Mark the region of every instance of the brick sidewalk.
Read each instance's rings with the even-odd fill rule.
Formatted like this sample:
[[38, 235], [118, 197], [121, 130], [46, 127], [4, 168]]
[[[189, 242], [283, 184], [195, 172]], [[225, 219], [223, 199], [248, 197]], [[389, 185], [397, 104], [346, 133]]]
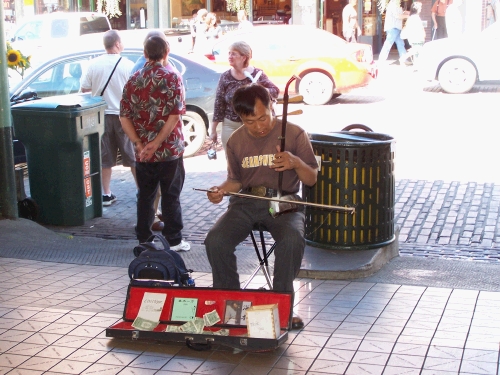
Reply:
[[[395, 199], [395, 222], [400, 228], [399, 242], [401, 255], [460, 259], [471, 259], [492, 262], [500, 262], [500, 185], [489, 184], [432, 181], [397, 180]], [[181, 197], [184, 221], [184, 238], [195, 244], [203, 244], [206, 233], [217, 219], [226, 210], [227, 200], [218, 205], [210, 204], [203, 192], [194, 191], [193, 188], [208, 188], [221, 182], [225, 177], [224, 153], [219, 151], [217, 160], [208, 160], [205, 154], [185, 159], [186, 171], [186, 180]], [[118, 198], [116, 203], [103, 209], [103, 217], [89, 220], [82, 226], [73, 227], [45, 226], [51, 230], [76, 236], [89, 236], [110, 239], [135, 239], [134, 228], [136, 216], [135, 188], [132, 177], [128, 169], [118, 166], [113, 169], [112, 189]]]

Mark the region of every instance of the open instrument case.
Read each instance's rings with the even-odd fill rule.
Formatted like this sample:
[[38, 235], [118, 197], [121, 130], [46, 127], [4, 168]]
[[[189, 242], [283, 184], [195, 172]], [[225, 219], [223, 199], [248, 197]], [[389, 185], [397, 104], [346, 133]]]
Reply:
[[[185, 287], [173, 286], [168, 282], [153, 280], [132, 280], [128, 288], [122, 321], [106, 329], [106, 337], [126, 338], [134, 340], [153, 340], [173, 342], [185, 342], [188, 347], [197, 350], [208, 350], [213, 345], [222, 345], [248, 351], [263, 351], [274, 350], [287, 340], [292, 318], [293, 302], [293, 294], [289, 293], [247, 289], [243, 290], [232, 290], [201, 287]], [[254, 306], [278, 304], [280, 332], [276, 333], [275, 338], [248, 337], [247, 326], [240, 309], [240, 317], [231, 322], [225, 321], [228, 316], [228, 305], [235, 303]], [[221, 320], [214, 325], [204, 327], [204, 333], [167, 332], [168, 325], [180, 326], [187, 322], [172, 320], [174, 303], [180, 299], [197, 299], [195, 316], [201, 318], [206, 314], [216, 310]], [[131, 325], [138, 315], [145, 292], [167, 294], [160, 316], [160, 323], [152, 330], [139, 330]], [[215, 335], [210, 333], [226, 329], [229, 335]]]

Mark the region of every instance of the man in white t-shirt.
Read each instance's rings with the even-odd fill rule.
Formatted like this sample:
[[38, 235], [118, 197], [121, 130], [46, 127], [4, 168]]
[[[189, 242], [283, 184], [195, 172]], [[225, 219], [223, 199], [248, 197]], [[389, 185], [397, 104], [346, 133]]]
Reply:
[[110, 189], [112, 167], [116, 165], [117, 151], [120, 150], [123, 166], [130, 167], [135, 180], [135, 154], [133, 145], [123, 130], [119, 119], [120, 103], [124, 86], [130, 76], [134, 63], [126, 58], [119, 56], [124, 48], [120, 36], [116, 30], [108, 30], [103, 37], [103, 42], [106, 53], [92, 60], [85, 75], [81, 81], [82, 92], [92, 92], [92, 96], [102, 96], [108, 106], [105, 110], [105, 128], [101, 143], [103, 206], [109, 206], [117, 199]]

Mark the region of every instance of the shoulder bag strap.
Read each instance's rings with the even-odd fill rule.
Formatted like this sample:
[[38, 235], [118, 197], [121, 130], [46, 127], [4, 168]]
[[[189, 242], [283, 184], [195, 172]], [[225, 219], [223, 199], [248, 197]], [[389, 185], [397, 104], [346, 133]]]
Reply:
[[104, 87], [101, 92], [100, 96], [103, 96], [103, 94], [109, 83], [111, 78], [113, 75], [118, 65], [122, 58], [123, 57], [120, 57], [114, 67]]

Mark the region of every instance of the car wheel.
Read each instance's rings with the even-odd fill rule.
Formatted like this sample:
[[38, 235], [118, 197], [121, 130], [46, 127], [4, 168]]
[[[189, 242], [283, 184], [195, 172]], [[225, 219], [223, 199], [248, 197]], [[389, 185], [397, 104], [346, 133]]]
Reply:
[[182, 115], [183, 123], [183, 134], [186, 147], [184, 153], [184, 157], [192, 156], [198, 152], [204, 144], [207, 133], [205, 123], [203, 119], [198, 113], [191, 111], [186, 111], [186, 114]]
[[468, 92], [474, 85], [477, 79], [477, 72], [475, 67], [470, 61], [460, 58], [453, 58], [444, 63], [438, 73], [438, 80], [443, 90], [449, 93], [458, 94]]
[[303, 96], [304, 102], [309, 105], [322, 105], [328, 103], [333, 96], [334, 88], [334, 84], [330, 77], [323, 73], [319, 72], [312, 72], [304, 75], [299, 82], [298, 88], [299, 90], [299, 94]]

